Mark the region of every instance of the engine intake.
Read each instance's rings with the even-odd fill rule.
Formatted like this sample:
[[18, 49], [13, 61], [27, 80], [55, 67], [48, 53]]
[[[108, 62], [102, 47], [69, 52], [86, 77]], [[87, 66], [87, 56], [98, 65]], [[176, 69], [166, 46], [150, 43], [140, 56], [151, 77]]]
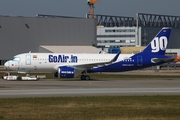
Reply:
[[55, 74], [54, 72], [54, 77], [63, 78], [74, 78], [75, 70], [75, 69], [71, 67], [63, 66], [64, 67], [59, 67], [57, 72]]

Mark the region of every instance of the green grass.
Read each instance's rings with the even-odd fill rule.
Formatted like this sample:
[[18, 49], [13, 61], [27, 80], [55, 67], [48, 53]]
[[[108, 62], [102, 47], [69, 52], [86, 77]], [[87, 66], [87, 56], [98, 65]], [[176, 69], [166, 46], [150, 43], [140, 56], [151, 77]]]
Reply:
[[106, 96], [102, 97], [74, 97], [40, 98], [8, 98], [0, 99], [0, 120], [12, 120], [16, 119], [21, 120], [133, 120], [131, 119], [140, 120], [152, 120], [156, 119], [161, 120], [173, 120], [180, 119], [180, 96]]

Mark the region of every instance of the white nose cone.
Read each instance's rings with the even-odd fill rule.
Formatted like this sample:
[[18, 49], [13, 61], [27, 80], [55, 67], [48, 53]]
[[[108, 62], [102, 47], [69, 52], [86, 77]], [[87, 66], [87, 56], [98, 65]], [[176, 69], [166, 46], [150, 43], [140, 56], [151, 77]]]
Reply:
[[8, 67], [8, 62], [7, 62], [3, 65], [6, 67], [7, 70], [9, 66]]

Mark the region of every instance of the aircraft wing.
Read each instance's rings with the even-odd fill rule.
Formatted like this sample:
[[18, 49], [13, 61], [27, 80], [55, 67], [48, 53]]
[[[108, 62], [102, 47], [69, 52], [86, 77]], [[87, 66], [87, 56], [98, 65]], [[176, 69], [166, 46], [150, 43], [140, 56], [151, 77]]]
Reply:
[[114, 58], [110, 61], [106, 62], [96, 63], [86, 64], [82, 64], [74, 66], [75, 67], [82, 68], [89, 69], [93, 67], [97, 67], [104, 66], [110, 64], [111, 64], [117, 60], [120, 54], [120, 52], [118, 52]]
[[[118, 58], [120, 54], [120, 52], [118, 52], [112, 60], [107, 62], [95, 63], [79, 64], [78, 64], [70, 66], [68, 67], [74, 67], [75, 68], [84, 70], [89, 69], [93, 67], [98, 67], [107, 65], [112, 63], [116, 61]], [[56, 66], [54, 68], [56, 69], [60, 66]]]

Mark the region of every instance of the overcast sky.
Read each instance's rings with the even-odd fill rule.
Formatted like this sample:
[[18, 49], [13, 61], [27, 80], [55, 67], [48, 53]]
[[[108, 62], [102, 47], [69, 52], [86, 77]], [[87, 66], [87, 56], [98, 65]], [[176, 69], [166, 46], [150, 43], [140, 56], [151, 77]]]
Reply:
[[[89, 7], [87, 5], [87, 0], [0, 0], [0, 15], [15, 16], [22, 16], [33, 17], [37, 14], [42, 14], [55, 15], [66, 16], [81, 17], [85, 17], [86, 13], [90, 12], [89, 11]], [[158, 14], [169, 15], [180, 16], [180, 0], [100, 0], [99, 2], [95, 4], [95, 14], [113, 15], [118, 16], [122, 16], [135, 17], [136, 13], [141, 13]]]

